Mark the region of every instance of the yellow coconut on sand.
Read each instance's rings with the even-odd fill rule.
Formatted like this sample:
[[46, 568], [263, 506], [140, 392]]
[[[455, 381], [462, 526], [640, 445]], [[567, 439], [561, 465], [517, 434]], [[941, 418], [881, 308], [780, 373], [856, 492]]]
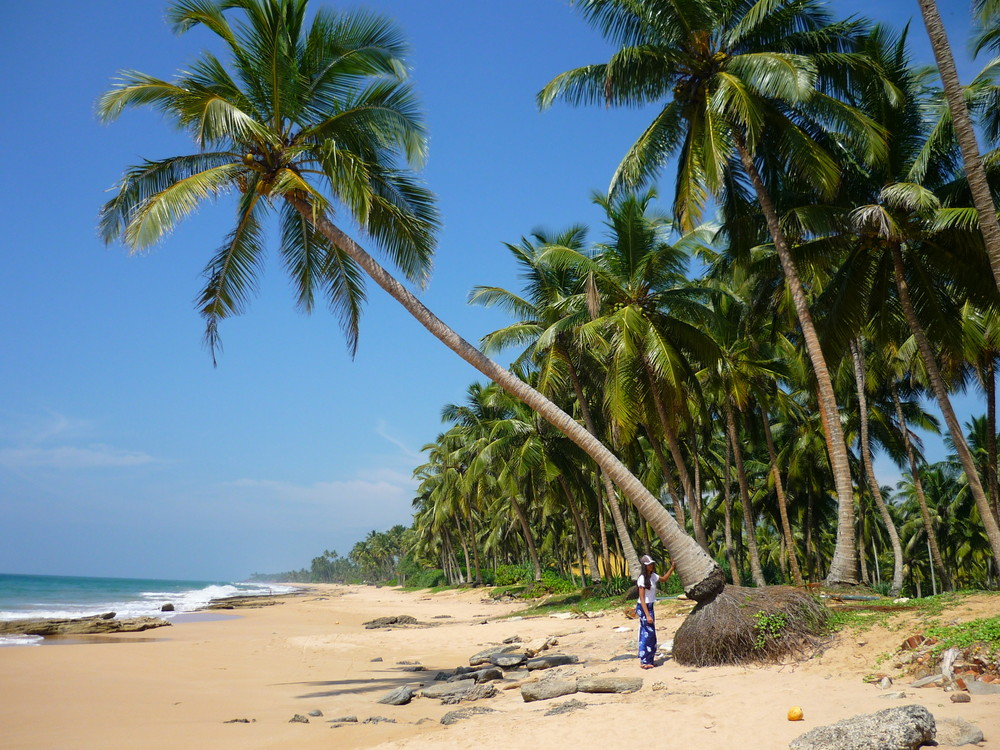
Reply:
[[792, 706], [788, 711], [787, 717], [789, 721], [798, 721], [803, 720], [803, 712], [800, 706]]

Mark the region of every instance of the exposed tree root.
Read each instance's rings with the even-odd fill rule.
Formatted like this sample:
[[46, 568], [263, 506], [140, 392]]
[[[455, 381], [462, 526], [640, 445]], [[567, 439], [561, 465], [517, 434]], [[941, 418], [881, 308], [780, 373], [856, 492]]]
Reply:
[[751, 663], [774, 663], [791, 656], [804, 655], [819, 645], [822, 640], [829, 612], [825, 606], [812, 596], [792, 587], [747, 588], [727, 585], [722, 592], [710, 600], [699, 602], [678, 630], [674, 638], [673, 657], [679, 664], [697, 666]]

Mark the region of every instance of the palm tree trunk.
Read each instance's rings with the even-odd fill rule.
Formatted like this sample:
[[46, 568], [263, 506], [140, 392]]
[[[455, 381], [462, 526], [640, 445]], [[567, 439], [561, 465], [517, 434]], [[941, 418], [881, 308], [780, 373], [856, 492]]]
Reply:
[[[615, 525], [616, 530], [619, 535], [629, 568], [631, 577], [636, 578], [641, 574], [641, 568], [638, 556], [627, 533], [627, 528], [623, 521], [619, 524], [620, 514], [617, 497], [612, 481], [608, 474], [599, 466], [601, 478]], [[571, 381], [586, 429], [596, 439], [598, 433], [578, 374], [569, 357], [565, 356]]]
[[[475, 529], [473, 517], [473, 512], [470, 501], [467, 505], [467, 521], [469, 532], [469, 541], [472, 551], [472, 555], [475, 572], [475, 578], [472, 582], [474, 586], [479, 586], [483, 585], [483, 580], [481, 574], [480, 560], [478, 550], [478, 536]], [[469, 577], [472, 580], [471, 571]]]
[[944, 417], [964, 471], [970, 489], [981, 517], [995, 562], [1000, 567], [1000, 528], [990, 506], [982, 486], [973, 457], [951, 404], [945, 385], [929, 342], [917, 318], [909, 293], [901, 249], [898, 243], [892, 243], [891, 250], [900, 302], [909, 325], [913, 333], [939, 407]]
[[853, 486], [847, 449], [834, 388], [794, 259], [780, 225], [777, 212], [764, 183], [748, 151], [742, 133], [734, 131], [735, 142], [744, 168], [753, 185], [781, 264], [786, 283], [793, 300], [805, 344], [817, 382], [821, 417], [838, 500], [838, 519], [835, 550], [826, 581], [830, 585], [842, 584], [857, 585], [857, 552], [855, 539]]
[[533, 567], [534, 581], [541, 581], [542, 573], [536, 548], [525, 512], [516, 498], [512, 496], [510, 500], [522, 530], [531, 562]]
[[680, 444], [658, 387], [651, 365], [643, 358], [645, 368], [650, 390], [661, 426], [681, 483], [684, 496], [691, 514], [695, 539], [707, 553], [708, 547], [706, 533], [702, 523], [699, 503], [695, 497], [689, 474], [680, 449]]
[[794, 586], [803, 586], [804, 582], [798, 562], [787, 508], [787, 500], [779, 470], [776, 451], [767, 410], [762, 408], [761, 413], [765, 437], [768, 449], [772, 478], [774, 482], [778, 502], [780, 519]]
[[759, 587], [766, 587], [766, 581], [763, 574], [756, 542], [755, 526], [747, 478], [741, 448], [738, 437], [733, 407], [727, 397], [725, 401], [725, 409], [729, 439], [732, 446], [735, 460], [743, 510], [745, 536], [750, 560], [751, 572], [755, 585]]
[[871, 453], [864, 364], [857, 339], [851, 339], [851, 348], [860, 414], [860, 436], [862, 461], [874, 500], [890, 538], [894, 558], [893, 577], [890, 593], [891, 597], [898, 597], [903, 585], [903, 555], [902, 548], [896, 528], [882, 496], [874, 471]]
[[986, 437], [987, 451], [987, 478], [989, 494], [989, 501], [996, 518], [1000, 521], [1000, 485], [998, 485], [998, 462], [997, 429], [995, 358], [991, 350], [983, 366], [983, 385], [987, 403], [987, 433]]
[[[560, 475], [559, 480], [575, 523], [586, 558], [587, 566], [590, 572], [590, 578], [593, 583], [600, 583], [602, 579], [597, 560], [593, 550], [593, 545], [586, 520], [578, 509], [569, 485], [564, 476]], [[581, 566], [581, 577], [584, 571]]]
[[[600, 486], [598, 486], [595, 493], [602, 558], [604, 576], [612, 576], [606, 524], [604, 514], [604, 497], [602, 494]], [[602, 471], [598, 469], [598, 475]]]
[[909, 438], [909, 432], [895, 383], [891, 387], [891, 392], [901, 432], [904, 448], [908, 458], [912, 479], [929, 547], [933, 565], [937, 568], [941, 581], [943, 590], [953, 590], [950, 577], [944, 565], [933, 524], [927, 503], [913, 447]]
[[980, 230], [983, 236], [995, 282], [1000, 289], [1000, 224], [981, 157], [974, 128], [965, 101], [965, 92], [960, 82], [951, 49], [935, 0], [918, 0], [939, 71], [951, 116], [955, 135], [961, 150], [966, 176], [979, 219]]
[[724, 519], [725, 525], [724, 532], [727, 560], [733, 585], [741, 587], [741, 578], [733, 546], [732, 527], [732, 512], [733, 508], [731, 492], [731, 465], [732, 447], [728, 437], [725, 441], [725, 459], [723, 485], [724, 499]]
[[628, 499], [651, 524], [670, 555], [688, 597], [696, 601], [711, 601], [721, 593], [725, 586], [724, 576], [716, 563], [699, 545], [680, 528], [674, 519], [641, 482], [595, 437], [551, 401], [486, 356], [446, 325], [345, 233], [332, 223], [324, 213], [316, 208], [302, 194], [288, 193], [285, 197], [294, 208], [336, 247], [346, 253], [384, 290], [405, 308], [419, 323], [464, 360], [531, 408], [593, 458], [620, 488]]
[[870, 586], [872, 581], [869, 575], [864, 544], [864, 533], [865, 529], [864, 518], [864, 510], [859, 501], [859, 508], [860, 514], [858, 534], [858, 548], [861, 573], [861, 581], [866, 585]]
[[648, 429], [645, 429], [651, 447], [661, 469], [661, 473], [673, 506], [675, 513], [675, 517], [680, 525], [684, 527], [686, 523], [684, 508], [682, 500], [675, 487], [669, 466], [664, 455], [659, 441], [654, 438]]

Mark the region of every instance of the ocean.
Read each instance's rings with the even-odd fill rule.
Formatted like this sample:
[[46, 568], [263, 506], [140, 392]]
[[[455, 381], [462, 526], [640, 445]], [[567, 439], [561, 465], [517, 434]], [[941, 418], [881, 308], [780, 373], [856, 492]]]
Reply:
[[[0, 621], [33, 618], [75, 618], [112, 612], [120, 619], [143, 616], [155, 616], [169, 619], [177, 615], [201, 609], [213, 600], [238, 595], [273, 595], [293, 591], [292, 587], [251, 582], [225, 582], [25, 575], [0, 574]], [[43, 639], [37, 636], [0, 636], [0, 646], [39, 645]], [[175, 612], [161, 612], [162, 605], [168, 602], [174, 605]]]

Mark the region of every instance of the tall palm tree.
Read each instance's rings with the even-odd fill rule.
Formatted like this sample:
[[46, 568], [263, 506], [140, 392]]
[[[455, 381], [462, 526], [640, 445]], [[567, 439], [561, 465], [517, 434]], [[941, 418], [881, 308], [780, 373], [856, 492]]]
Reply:
[[858, 22], [833, 22], [817, 0], [761, 0], [752, 4], [728, 0], [580, 0], [580, 12], [619, 48], [608, 63], [581, 67], [558, 76], [537, 95], [540, 106], [546, 107], [559, 97], [575, 105], [600, 102], [627, 106], [667, 100], [655, 119], [625, 156], [612, 181], [611, 192], [644, 183], [657, 173], [669, 157], [679, 154], [674, 210], [684, 230], [695, 225], [710, 194], [717, 195], [749, 183], [765, 219], [790, 292], [818, 386], [820, 411], [839, 502], [837, 544], [827, 582], [857, 583], [852, 478], [836, 395], [789, 240], [785, 237], [771, 188], [779, 176], [786, 175], [823, 195], [832, 195], [841, 175], [836, 159], [810, 135], [831, 126], [840, 131], [834, 141], [850, 145], [855, 158], [874, 159], [884, 148], [880, 131], [863, 115], [836, 98], [852, 75], [865, 73], [866, 61], [852, 53], [863, 28]]
[[[981, 156], [974, 128], [965, 99], [965, 93], [960, 81], [951, 48], [935, 0], [918, 0], [922, 15], [940, 75], [951, 116], [954, 131], [960, 147], [966, 176], [978, 217], [979, 225], [987, 250], [995, 282], [1000, 290], [1000, 228], [995, 205]], [[983, 15], [988, 16], [996, 10], [996, 4], [986, 0], [979, 0]]]
[[595, 246], [593, 257], [567, 247], [549, 247], [545, 256], [555, 265], [573, 267], [579, 277], [589, 280], [586, 295], [594, 319], [581, 327], [580, 335], [584, 345], [608, 350], [605, 389], [605, 407], [621, 440], [632, 439], [638, 426], [643, 426], [656, 451], [662, 437], [672, 458], [672, 469], [661, 452], [656, 452], [666, 482], [672, 471], [676, 471], [692, 520], [695, 537], [704, 549], [708, 547], [700, 515], [700, 504], [681, 444], [683, 411], [678, 405], [685, 384], [694, 386], [696, 369], [716, 356], [716, 345], [695, 323], [710, 314], [700, 298], [704, 293], [688, 284], [683, 274], [692, 243], [698, 241], [697, 233], [672, 245], [667, 240], [673, 225], [650, 208], [656, 192], [651, 190], [642, 195], [626, 195], [614, 200], [598, 195], [594, 199], [607, 215], [607, 238]]
[[[539, 373], [539, 390], [552, 398], [569, 383], [585, 426], [595, 436], [600, 436], [584, 386], [582, 369], [596, 369], [596, 361], [580, 345], [577, 328], [588, 320], [586, 305], [580, 304], [579, 288], [582, 282], [571, 268], [554, 266], [543, 259], [546, 248], [553, 246], [580, 251], [584, 250], [586, 233], [583, 227], [577, 226], [556, 234], [535, 232], [532, 239], [524, 238], [517, 244], [505, 243], [520, 268], [525, 287], [523, 296], [495, 286], [476, 286], [470, 296], [470, 302], [501, 307], [518, 318], [514, 323], [484, 336], [481, 342], [486, 353], [495, 353], [511, 346], [524, 347], [515, 364], [531, 360]], [[637, 577], [641, 572], [638, 555], [628, 533], [610, 477], [602, 469], [601, 476], [609, 509], [632, 576]], [[608, 568], [606, 538], [602, 536], [605, 563]], [[677, 518], [683, 524], [682, 515]]]
[[210, 346], [218, 345], [218, 321], [243, 310], [263, 265], [263, 215], [274, 208], [281, 216], [281, 254], [296, 286], [301, 307], [311, 309], [317, 291], [325, 295], [338, 312], [352, 348], [356, 343], [363, 271], [436, 337], [489, 378], [519, 398], [584, 449], [610, 475], [666, 544], [691, 597], [714, 599], [725, 585], [719, 567], [677, 524], [656, 499], [609, 450], [561, 409], [456, 334], [367, 252], [334, 217], [342, 215], [355, 222], [363, 234], [382, 248], [409, 280], [420, 284], [427, 278], [438, 218], [431, 194], [416, 181], [408, 166], [419, 164], [426, 150], [426, 136], [405, 71], [403, 38], [391, 23], [366, 13], [338, 13], [321, 8], [307, 25], [307, 0], [181, 0], [169, 6], [168, 16], [179, 33], [203, 25], [229, 49], [229, 65], [207, 51], [171, 82], [133, 71], [122, 72], [119, 83], [99, 99], [98, 110], [103, 121], [115, 120], [126, 108], [151, 106], [194, 139], [198, 153], [147, 162], [128, 171], [101, 215], [102, 236], [109, 242], [119, 237], [134, 251], [153, 245], [202, 201], [230, 191], [237, 194], [237, 224], [208, 266], [209, 281], [200, 298]]

